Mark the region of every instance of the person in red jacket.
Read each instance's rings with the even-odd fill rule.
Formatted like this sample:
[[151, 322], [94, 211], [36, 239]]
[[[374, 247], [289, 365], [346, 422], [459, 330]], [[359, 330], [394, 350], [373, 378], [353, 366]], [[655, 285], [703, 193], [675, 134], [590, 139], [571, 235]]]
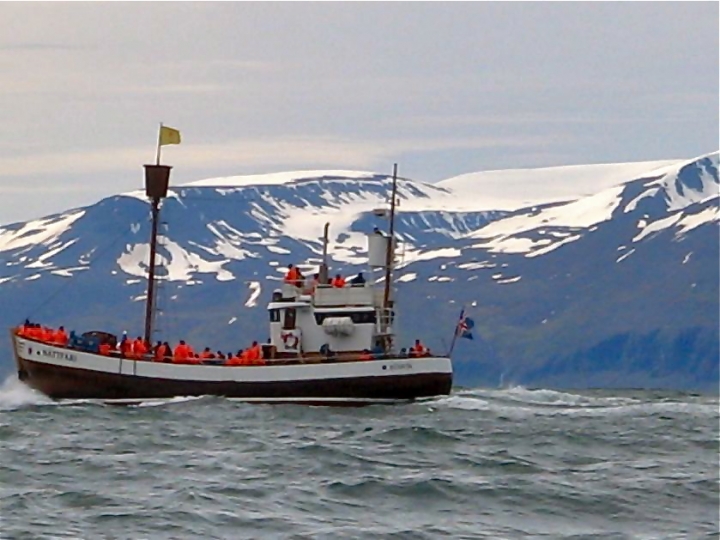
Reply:
[[421, 343], [419, 339], [416, 339], [414, 345], [410, 349], [410, 356], [419, 357], [427, 356], [429, 354], [429, 350]]
[[336, 288], [342, 288], [344, 287], [346, 283], [344, 278], [339, 274], [338, 273], [332, 281], [332, 286]]

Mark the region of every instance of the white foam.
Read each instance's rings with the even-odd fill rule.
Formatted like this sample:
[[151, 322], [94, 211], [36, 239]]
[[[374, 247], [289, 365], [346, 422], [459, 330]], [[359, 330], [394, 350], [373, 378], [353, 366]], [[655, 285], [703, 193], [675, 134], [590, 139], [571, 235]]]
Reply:
[[14, 374], [5, 380], [0, 387], [0, 410], [12, 410], [31, 405], [41, 405], [54, 403], [51, 399], [37, 391], [34, 390], [23, 383]]

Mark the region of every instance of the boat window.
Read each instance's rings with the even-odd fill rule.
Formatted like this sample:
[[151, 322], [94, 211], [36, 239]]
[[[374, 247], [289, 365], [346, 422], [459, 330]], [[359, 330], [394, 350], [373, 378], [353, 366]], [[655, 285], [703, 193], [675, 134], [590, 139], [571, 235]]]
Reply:
[[359, 312], [341, 312], [319, 313], [315, 313], [315, 318], [318, 325], [322, 325], [324, 319], [330, 317], [334, 318], [341, 317], [349, 317], [355, 324], [375, 324], [376, 320], [376, 315], [374, 311], [361, 311]]
[[295, 329], [296, 323], [296, 308], [286, 308], [285, 311], [284, 321], [283, 328], [285, 330], [290, 330]]
[[280, 313], [278, 309], [271, 309], [270, 311], [269, 309], [270, 322], [280, 322]]

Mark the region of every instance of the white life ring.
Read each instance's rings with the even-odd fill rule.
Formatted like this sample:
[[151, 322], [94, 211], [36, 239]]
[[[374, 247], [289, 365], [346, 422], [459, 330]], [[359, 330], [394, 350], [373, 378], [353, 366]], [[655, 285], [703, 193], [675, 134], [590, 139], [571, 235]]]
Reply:
[[299, 346], [300, 339], [296, 334], [291, 332], [290, 332], [280, 334], [284, 345], [284, 348], [288, 350], [297, 351]]

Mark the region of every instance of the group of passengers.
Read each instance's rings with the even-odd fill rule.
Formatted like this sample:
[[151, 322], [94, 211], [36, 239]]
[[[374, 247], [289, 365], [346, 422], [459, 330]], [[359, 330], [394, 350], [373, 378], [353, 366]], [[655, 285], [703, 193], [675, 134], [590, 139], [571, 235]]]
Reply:
[[[283, 282], [291, 284], [309, 294], [314, 294], [317, 287], [321, 284], [320, 273], [315, 273], [312, 278], [306, 279], [299, 268], [289, 263], [288, 268]], [[336, 274], [334, 278], [328, 278], [324, 285], [336, 288], [343, 288], [347, 286], [365, 286], [366, 280], [361, 271], [355, 277], [348, 281], [340, 274]]]
[[[118, 356], [129, 359], [179, 364], [209, 364], [234, 366], [265, 365], [264, 354], [261, 346], [255, 340], [248, 348], [239, 350], [235, 353], [229, 352], [225, 355], [222, 351], [212, 352], [209, 346], [199, 353], [195, 352], [192, 347], [183, 340], [173, 349], [168, 342], [158, 341], [154, 347], [140, 336], [133, 340], [124, 334], [120, 342], [115, 347], [115, 339], [111, 342], [105, 339], [93, 351], [105, 356]], [[16, 329], [16, 335], [53, 345], [65, 347], [74, 345], [62, 325], [57, 329], [26, 321]]]
[[69, 337], [62, 325], [57, 329], [40, 325], [36, 323], [32, 323], [26, 320], [24, 324], [18, 327], [17, 331], [17, 335], [44, 342], [49, 343], [54, 345], [67, 346], [69, 339]]
[[[202, 364], [235, 366], [258, 365], [265, 365], [262, 347], [255, 340], [248, 348], [239, 350], [235, 353], [230, 352], [226, 354], [219, 350], [214, 353], [208, 346], [198, 353], [185, 340], [180, 340], [177, 346], [173, 349], [168, 342], [158, 341], [154, 347], [148, 347], [148, 343], [140, 337], [130, 341], [125, 335], [118, 346], [118, 350], [121, 356], [130, 359], [179, 364], [198, 365]], [[111, 355], [111, 347], [106, 343], [100, 346], [100, 354]]]
[[[401, 349], [398, 356], [402, 358], [413, 358], [426, 357], [431, 355], [429, 348], [422, 344], [420, 340], [416, 338], [415, 344], [408, 349], [404, 348]], [[374, 350], [364, 349], [359, 356], [359, 360], [373, 360], [384, 356], [383, 350]]]

